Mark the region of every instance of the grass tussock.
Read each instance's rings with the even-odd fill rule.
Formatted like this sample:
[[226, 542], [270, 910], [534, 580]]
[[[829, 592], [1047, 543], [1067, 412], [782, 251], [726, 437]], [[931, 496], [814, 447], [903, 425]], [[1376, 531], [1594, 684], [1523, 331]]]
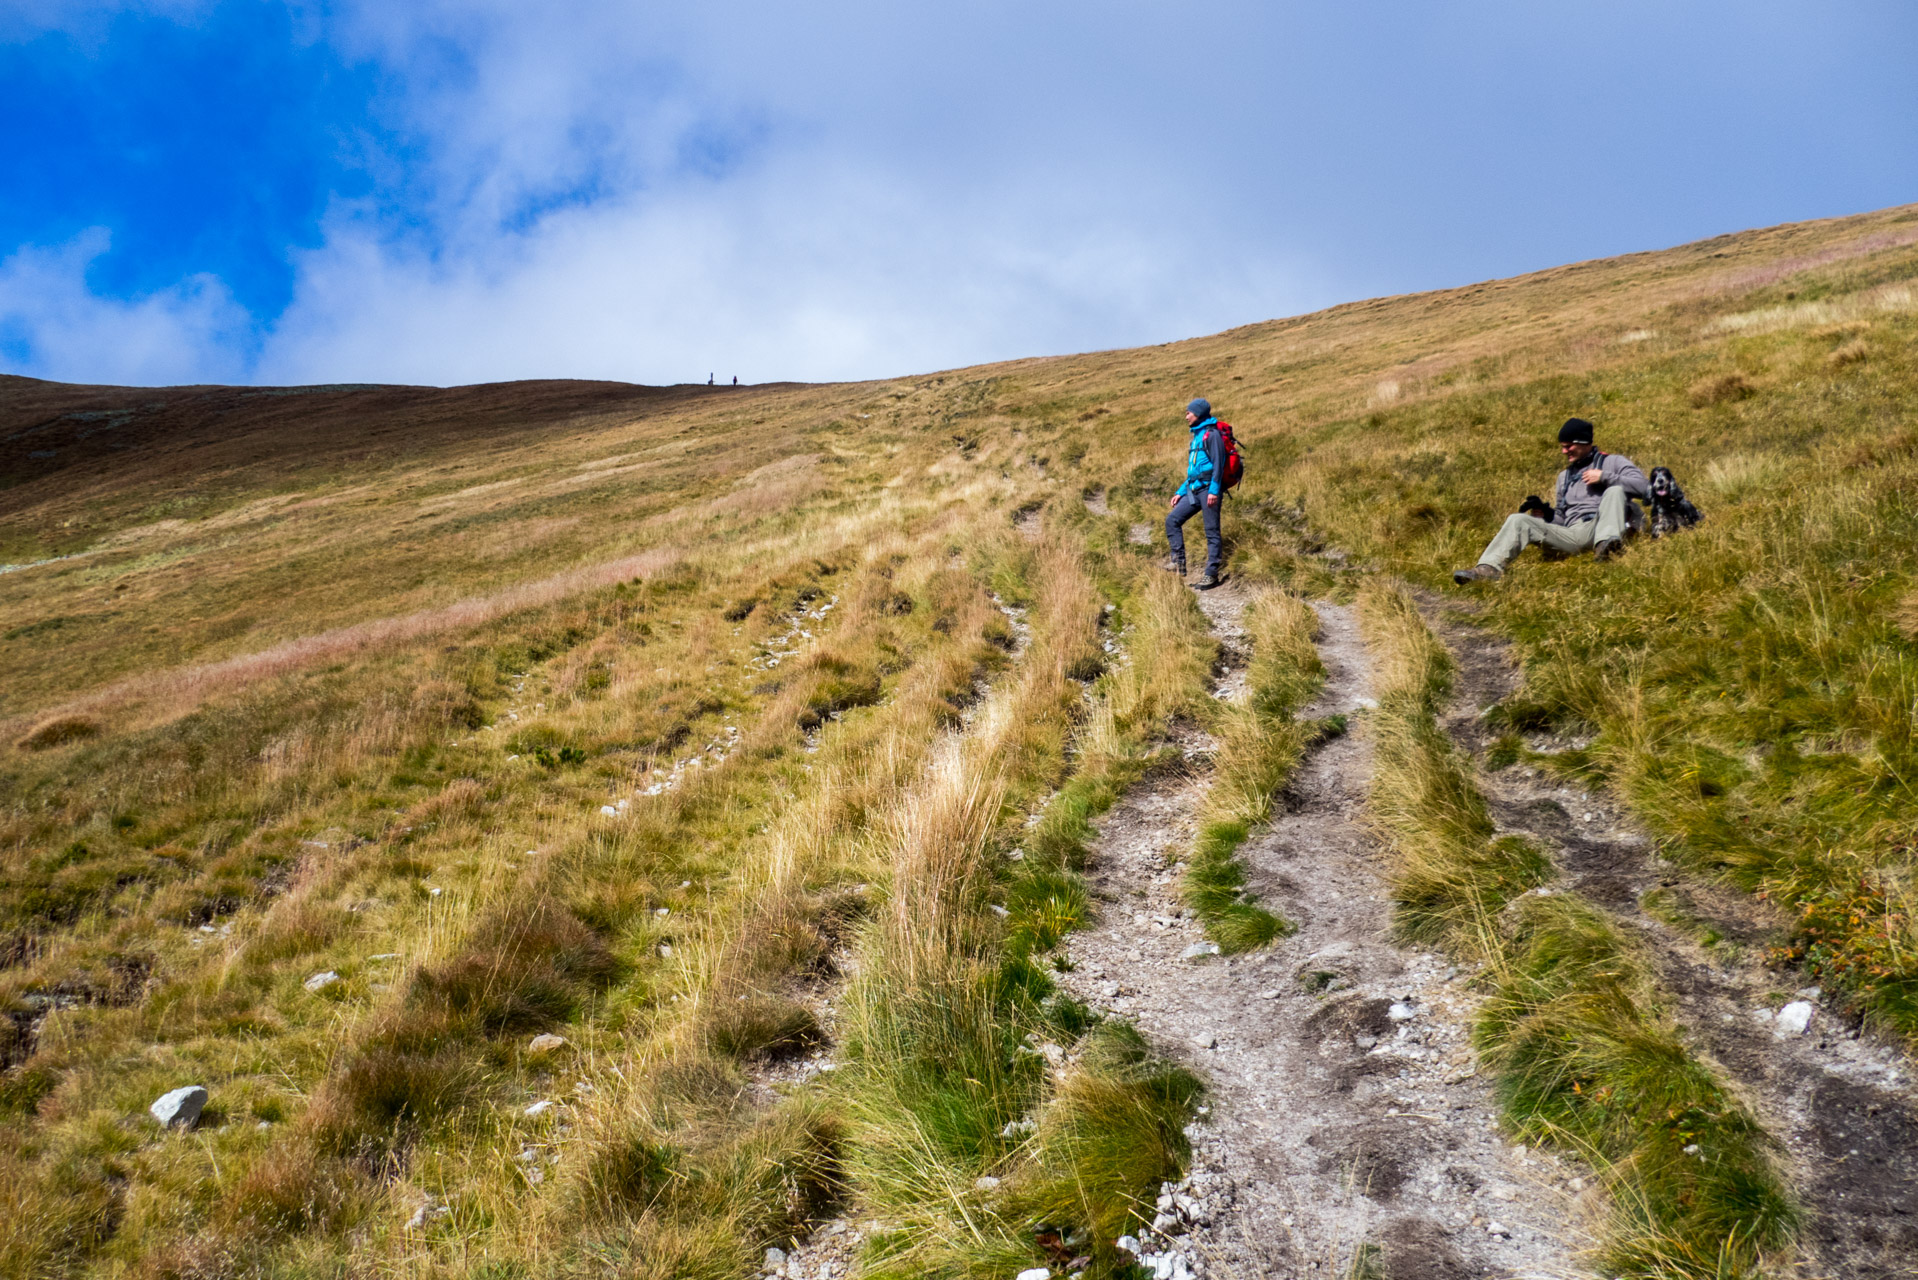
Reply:
[[102, 733], [102, 726], [96, 718], [77, 714], [56, 715], [39, 723], [15, 743], [18, 748], [25, 751], [43, 751], [70, 743], [96, 738]]
[[1755, 395], [1758, 387], [1742, 372], [1730, 372], [1705, 378], [1694, 383], [1687, 389], [1687, 398], [1692, 407], [1700, 409], [1742, 401]]
[[1379, 586], [1362, 596], [1362, 619], [1378, 660], [1381, 705], [1371, 810], [1393, 853], [1392, 885], [1399, 927], [1408, 937], [1480, 962], [1488, 997], [1473, 1034], [1483, 1062], [1493, 1070], [1506, 1124], [1526, 1141], [1552, 1143], [1592, 1161], [1604, 1178], [1613, 1206], [1601, 1263], [1609, 1274], [1639, 1277], [1756, 1276], [1791, 1236], [1796, 1216], [1773, 1160], [1773, 1144], [1744, 1106], [1686, 1046], [1649, 963], [1601, 912], [1573, 893], [1547, 888], [1554, 872], [1543, 855], [1522, 841], [1499, 837], [1472, 778], [1472, 762], [1444, 736], [1434, 716], [1449, 687], [1450, 661], [1403, 591]]
[[1836, 370], [1865, 362], [1870, 357], [1870, 345], [1862, 338], [1855, 338], [1834, 348], [1827, 358], [1828, 365]]

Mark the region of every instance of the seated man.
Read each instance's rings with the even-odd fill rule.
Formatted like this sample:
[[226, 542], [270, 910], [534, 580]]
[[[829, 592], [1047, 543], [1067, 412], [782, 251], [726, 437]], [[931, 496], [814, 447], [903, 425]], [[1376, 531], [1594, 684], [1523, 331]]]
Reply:
[[1627, 458], [1595, 450], [1593, 425], [1581, 418], [1568, 419], [1559, 432], [1560, 451], [1567, 464], [1558, 476], [1555, 503], [1544, 515], [1512, 514], [1483, 553], [1476, 567], [1454, 571], [1454, 581], [1461, 584], [1502, 578], [1503, 566], [1529, 545], [1543, 544], [1548, 550], [1567, 555], [1594, 548], [1598, 560], [1608, 559], [1620, 552], [1633, 518], [1629, 498], [1650, 499], [1650, 489], [1640, 468]]

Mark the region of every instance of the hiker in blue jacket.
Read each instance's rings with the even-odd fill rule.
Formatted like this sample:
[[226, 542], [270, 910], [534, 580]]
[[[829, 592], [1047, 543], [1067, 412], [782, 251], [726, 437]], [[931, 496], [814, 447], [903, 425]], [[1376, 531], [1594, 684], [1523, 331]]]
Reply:
[[1170, 554], [1165, 568], [1184, 577], [1187, 571], [1182, 527], [1194, 514], [1202, 511], [1208, 555], [1200, 590], [1218, 586], [1222, 549], [1220, 520], [1224, 495], [1225, 445], [1208, 400], [1198, 397], [1188, 403], [1185, 417], [1191, 434], [1188, 450], [1186, 478], [1174, 494], [1165, 527]]

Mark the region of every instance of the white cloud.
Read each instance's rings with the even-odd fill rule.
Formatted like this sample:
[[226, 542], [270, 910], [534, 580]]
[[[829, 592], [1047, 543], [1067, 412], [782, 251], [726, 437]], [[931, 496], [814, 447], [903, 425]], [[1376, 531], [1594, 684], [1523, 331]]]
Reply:
[[381, 237], [378, 223], [342, 216], [329, 227], [325, 247], [301, 259], [295, 302], [269, 340], [257, 373], [262, 380], [417, 380], [452, 382], [535, 376], [576, 376], [667, 382], [739, 375], [746, 381], [867, 377], [1080, 348], [1093, 333], [1116, 345], [1185, 336], [1217, 317], [1262, 318], [1293, 283], [1285, 264], [1268, 257], [1196, 253], [1185, 226], [1034, 207], [1019, 198], [1018, 177], [959, 198], [816, 154], [784, 156], [719, 179], [552, 212], [523, 233], [459, 243], [431, 256]]
[[[671, 6], [654, 0], [292, 0], [300, 34], [377, 71], [376, 125], [354, 134], [375, 167], [373, 196], [333, 208], [318, 248], [297, 253], [292, 304], [247, 332], [216, 284], [200, 278], [136, 303], [89, 302], [70, 263], [37, 284], [58, 315], [0, 301], [14, 328], [33, 327], [35, 368], [99, 379], [122, 367], [59, 335], [142, 325], [156, 346], [140, 368], [226, 369], [254, 381], [468, 381], [538, 375], [662, 380], [872, 377], [999, 358], [1167, 340], [1376, 292], [1434, 287], [1826, 209], [1739, 198], [1749, 175], [1795, 173], [1830, 148], [1795, 146], [1769, 124], [1746, 139], [1779, 163], [1757, 163], [1717, 144], [1705, 163], [1670, 120], [1697, 118], [1705, 103], [1738, 118], [1785, 77], [1752, 69], [1801, 55], [1769, 29], [1803, 0], [1709, 1], [1664, 43], [1643, 39], [1659, 9], [1645, 0], [1556, 12], [1510, 1], [1453, 12], [1198, 0], [1176, 7], [1139, 0], [988, 0], [945, 8], [859, 0], [814, 7], [745, 0]], [[1793, 103], [1814, 136], [1824, 115], [1875, 121], [1909, 118], [1808, 88]], [[109, 12], [117, 1], [20, 0], [41, 15]], [[212, 0], [117, 0], [118, 5], [190, 14]]]
[[0, 262], [0, 340], [21, 357], [7, 361], [14, 372], [58, 380], [144, 385], [229, 381], [244, 377], [254, 321], [215, 276], [193, 275], [164, 290], [131, 300], [105, 299], [88, 287], [86, 267], [110, 248], [108, 230], [94, 227], [61, 247], [26, 246]]
[[420, 146], [408, 221], [360, 207], [335, 210], [320, 249], [300, 256], [294, 301], [266, 342], [257, 379], [461, 381], [524, 376], [596, 376], [654, 381], [861, 377], [1176, 337], [1285, 312], [1338, 296], [1262, 227], [1249, 193], [1224, 188], [1231, 152], [1254, 128], [1208, 85], [1271, 34], [1246, 31], [1195, 62], [1159, 61], [1167, 48], [1200, 41], [1222, 11], [1201, 5], [1172, 18], [1153, 5], [987, 4], [960, 15], [859, 2], [812, 10], [734, 0], [687, 10], [570, 0], [538, 7], [484, 0], [351, 8], [332, 37], [353, 53], [404, 71], [390, 119]]

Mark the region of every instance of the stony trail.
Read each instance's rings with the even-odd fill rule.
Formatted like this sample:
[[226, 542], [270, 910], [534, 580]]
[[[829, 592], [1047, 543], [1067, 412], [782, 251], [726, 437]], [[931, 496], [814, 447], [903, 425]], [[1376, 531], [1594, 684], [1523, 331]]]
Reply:
[[[1648, 946], [1695, 1047], [1734, 1081], [1765, 1126], [1782, 1144], [1787, 1176], [1804, 1212], [1796, 1276], [1869, 1280], [1918, 1276], [1918, 1095], [1902, 1049], [1861, 1029], [1815, 989], [1792, 990], [1794, 980], [1758, 962], [1764, 946], [1782, 935], [1784, 920], [1746, 893], [1704, 882], [1659, 856], [1655, 840], [1612, 798], [1523, 765], [1481, 771], [1480, 784], [1500, 829], [1530, 836], [1550, 854], [1568, 884], [1605, 910]], [[1471, 625], [1461, 603], [1423, 595], [1420, 608], [1459, 664], [1459, 690], [1442, 722], [1455, 741], [1481, 758], [1490, 743], [1481, 712], [1516, 691], [1521, 676], [1506, 643]], [[1670, 920], [1687, 918], [1733, 944], [1709, 948]], [[1536, 736], [1532, 749], [1555, 752], [1570, 744]], [[1806, 1025], [1779, 1015], [1799, 1001]]]
[[[1069, 986], [1083, 999], [1138, 1025], [1161, 1049], [1197, 1070], [1210, 1084], [1208, 1115], [1193, 1131], [1194, 1161], [1187, 1179], [1162, 1197], [1162, 1214], [1140, 1249], [1161, 1277], [1343, 1277], [1362, 1249], [1374, 1249], [1396, 1280], [1577, 1275], [1580, 1170], [1500, 1141], [1487, 1082], [1478, 1076], [1467, 1036], [1478, 1000], [1440, 956], [1395, 947], [1378, 849], [1361, 822], [1372, 757], [1360, 715], [1354, 732], [1322, 743], [1299, 767], [1271, 827], [1241, 847], [1255, 893], [1299, 929], [1267, 949], [1236, 957], [1187, 961], [1181, 955], [1204, 934], [1181, 906], [1175, 862], [1190, 850], [1209, 775], [1210, 738], [1189, 728], [1178, 735], [1188, 763], [1139, 782], [1103, 819], [1087, 872], [1102, 906], [1099, 924], [1071, 938]], [[1369, 702], [1369, 668], [1351, 608], [1320, 604], [1320, 650], [1329, 678], [1309, 717], [1354, 712]], [[1232, 582], [1198, 598], [1227, 652], [1218, 691], [1231, 697], [1243, 686], [1245, 586]]]

